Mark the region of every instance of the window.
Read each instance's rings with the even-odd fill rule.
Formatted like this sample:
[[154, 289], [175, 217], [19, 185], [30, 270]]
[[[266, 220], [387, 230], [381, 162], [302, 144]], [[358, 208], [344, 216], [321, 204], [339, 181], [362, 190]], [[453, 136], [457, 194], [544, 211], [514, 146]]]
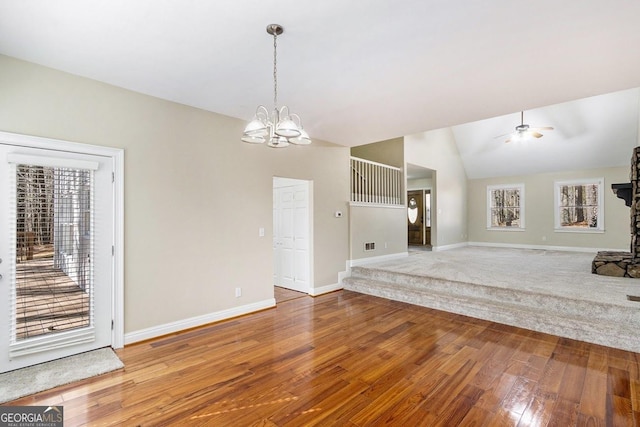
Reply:
[[415, 224], [418, 218], [418, 207], [416, 199], [413, 197], [411, 197], [408, 204], [408, 218], [411, 224]]
[[487, 229], [514, 230], [524, 230], [524, 184], [513, 184], [511, 185], [499, 185], [487, 187], [487, 206], [488, 210], [487, 215]]
[[555, 181], [555, 231], [604, 232], [604, 223], [603, 212], [604, 208], [602, 187], [604, 183], [604, 178], [597, 178], [593, 179], [589, 179], [570, 181]]

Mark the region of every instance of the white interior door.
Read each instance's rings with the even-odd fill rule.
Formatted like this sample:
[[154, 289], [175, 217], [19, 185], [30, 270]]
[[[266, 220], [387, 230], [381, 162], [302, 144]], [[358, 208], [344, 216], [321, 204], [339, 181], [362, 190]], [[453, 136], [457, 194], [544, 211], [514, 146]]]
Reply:
[[278, 184], [274, 184], [274, 285], [306, 293], [310, 293], [310, 270], [309, 183], [304, 181], [282, 179]]
[[0, 318], [9, 320], [0, 324], [0, 373], [111, 345], [112, 341], [112, 309], [114, 266], [112, 251], [114, 240], [114, 211], [113, 158], [107, 157], [25, 147], [0, 143], [0, 227]]

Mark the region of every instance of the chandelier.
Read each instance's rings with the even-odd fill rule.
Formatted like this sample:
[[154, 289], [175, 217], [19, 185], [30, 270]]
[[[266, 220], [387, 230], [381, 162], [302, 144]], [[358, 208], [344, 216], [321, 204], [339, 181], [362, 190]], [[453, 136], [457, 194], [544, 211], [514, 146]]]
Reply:
[[300, 117], [296, 114], [290, 113], [289, 109], [286, 105], [278, 109], [277, 96], [277, 36], [283, 34], [283, 26], [276, 24], [267, 25], [266, 32], [273, 36], [273, 41], [274, 53], [273, 58], [274, 106], [271, 112], [263, 105], [258, 106], [254, 118], [246, 127], [243, 134], [242, 141], [249, 143], [253, 143], [258, 144], [266, 142], [269, 147], [278, 148], [288, 147], [290, 144], [305, 145], [312, 144], [309, 136], [302, 127]]

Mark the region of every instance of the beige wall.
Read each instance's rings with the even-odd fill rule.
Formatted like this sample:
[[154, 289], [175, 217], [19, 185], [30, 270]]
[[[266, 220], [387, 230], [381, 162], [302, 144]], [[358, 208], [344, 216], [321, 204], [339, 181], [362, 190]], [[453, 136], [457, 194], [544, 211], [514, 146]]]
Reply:
[[451, 130], [447, 128], [411, 135], [405, 137], [405, 162], [435, 170], [434, 177], [432, 181], [435, 188], [435, 196], [432, 202], [432, 241], [435, 249], [467, 242], [467, 178]]
[[399, 168], [404, 168], [404, 138], [397, 138], [354, 147], [351, 148], [351, 155], [355, 157], [372, 161]]
[[[407, 252], [408, 230], [406, 208], [367, 206], [354, 206], [350, 206], [351, 232], [351, 260], [389, 255]], [[365, 251], [364, 247], [365, 242], [375, 242], [375, 251]]]
[[[407, 252], [407, 225], [405, 208], [352, 205], [350, 209], [350, 259], [355, 260], [389, 255]], [[404, 143], [402, 137], [350, 148], [352, 156], [399, 168], [404, 168]], [[374, 251], [364, 251], [365, 242], [373, 242], [377, 245]]]
[[[469, 242], [495, 243], [503, 244], [572, 247], [629, 250], [630, 238], [630, 209], [626, 207], [623, 200], [616, 198], [611, 189], [611, 183], [629, 182], [629, 167], [595, 169], [510, 177], [469, 180], [468, 186], [469, 200]], [[597, 233], [554, 232], [554, 181], [604, 177], [604, 209], [605, 233]], [[525, 183], [525, 231], [497, 231], [487, 230], [487, 196], [486, 189], [488, 185], [514, 184]]]
[[407, 180], [407, 191], [425, 189], [433, 189], [434, 185], [433, 179], [429, 178], [421, 178], [423, 179], [419, 179]]
[[[243, 121], [166, 101], [10, 58], [0, 55], [0, 130], [125, 149], [125, 332], [136, 331], [272, 299], [272, 176], [313, 180], [314, 208], [314, 282], [316, 288], [336, 284], [348, 258], [348, 218], [336, 219], [332, 214], [337, 210], [347, 211], [349, 184], [349, 149], [319, 142], [309, 147], [293, 147], [281, 150], [241, 143], [239, 138], [245, 125]], [[235, 287], [242, 287], [242, 297], [234, 298]], [[265, 227], [266, 237], [258, 237], [259, 227]]]

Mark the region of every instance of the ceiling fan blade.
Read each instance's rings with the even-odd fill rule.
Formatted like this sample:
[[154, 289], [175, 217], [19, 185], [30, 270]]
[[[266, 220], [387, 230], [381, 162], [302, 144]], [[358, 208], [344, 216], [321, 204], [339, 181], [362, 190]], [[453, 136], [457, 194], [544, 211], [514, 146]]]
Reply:
[[545, 127], [539, 127], [531, 128], [529, 129], [535, 131], [544, 130], [554, 130], [554, 128], [549, 126]]
[[495, 138], [493, 139], [502, 138], [506, 136], [512, 135], [513, 133], [514, 132], [511, 132], [503, 134], [493, 137]]
[[540, 127], [531, 127], [527, 124], [524, 124], [524, 115], [522, 110], [521, 112], [521, 124], [515, 127], [516, 133], [512, 132], [499, 135], [494, 137], [494, 139], [501, 138], [508, 136], [510, 137], [504, 143], [509, 143], [517, 136], [529, 135], [536, 138], [540, 138], [544, 135], [538, 131], [547, 131], [554, 130], [554, 128], [550, 126]]

